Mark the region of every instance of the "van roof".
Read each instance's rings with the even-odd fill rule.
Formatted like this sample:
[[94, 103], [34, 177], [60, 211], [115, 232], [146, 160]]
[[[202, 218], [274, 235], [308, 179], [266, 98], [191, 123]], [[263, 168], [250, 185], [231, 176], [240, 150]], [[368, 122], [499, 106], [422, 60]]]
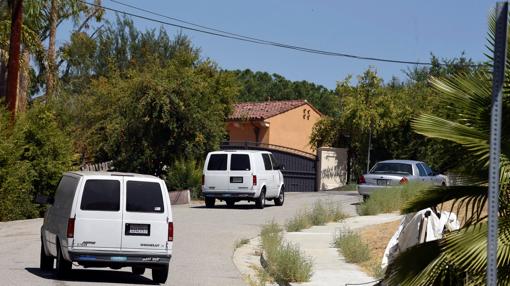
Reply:
[[223, 150], [210, 152], [210, 154], [216, 154], [233, 153], [270, 153], [272, 152], [260, 150], [241, 149], [240, 150], [234, 149], [231, 150]]
[[144, 178], [161, 179], [155, 176], [142, 174], [132, 173], [120, 172], [116, 172], [96, 171], [73, 171], [71, 172], [66, 172], [65, 174], [77, 175], [80, 176], [118, 176], [133, 177]]

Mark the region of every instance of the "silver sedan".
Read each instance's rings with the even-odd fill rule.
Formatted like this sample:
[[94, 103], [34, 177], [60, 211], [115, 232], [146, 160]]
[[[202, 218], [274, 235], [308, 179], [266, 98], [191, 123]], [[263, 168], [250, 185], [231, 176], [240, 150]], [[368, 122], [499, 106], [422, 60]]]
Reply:
[[434, 173], [428, 165], [421, 161], [405, 160], [389, 160], [376, 163], [368, 174], [360, 176], [357, 187], [359, 194], [363, 196], [364, 200], [368, 198], [373, 191], [405, 184], [411, 181], [419, 182], [439, 186], [446, 186], [447, 182], [446, 176]]

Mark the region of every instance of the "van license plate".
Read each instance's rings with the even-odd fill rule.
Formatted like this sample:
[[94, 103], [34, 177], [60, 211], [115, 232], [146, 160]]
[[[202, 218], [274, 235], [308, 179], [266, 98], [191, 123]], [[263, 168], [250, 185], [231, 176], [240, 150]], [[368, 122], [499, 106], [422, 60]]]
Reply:
[[230, 177], [230, 182], [233, 183], [243, 183], [243, 177]]
[[126, 224], [125, 235], [133, 235], [146, 236], [150, 236], [150, 225], [148, 224], [130, 224], [128, 223]]

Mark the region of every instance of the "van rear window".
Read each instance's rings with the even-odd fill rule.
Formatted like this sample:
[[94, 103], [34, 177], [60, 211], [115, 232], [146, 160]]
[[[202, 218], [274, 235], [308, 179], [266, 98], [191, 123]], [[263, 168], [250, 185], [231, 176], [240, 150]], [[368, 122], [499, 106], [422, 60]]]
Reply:
[[227, 170], [227, 154], [212, 154], [209, 159], [207, 170], [212, 171], [222, 171]]
[[164, 212], [164, 207], [162, 193], [161, 188], [159, 183], [153, 182], [131, 181], [127, 181], [127, 193], [126, 210], [132, 212], [139, 212], [160, 213]]
[[250, 166], [250, 159], [248, 154], [232, 154], [231, 157], [230, 171], [249, 171], [251, 167]]
[[83, 191], [80, 208], [81, 210], [94, 211], [119, 211], [120, 207], [120, 182], [117, 180], [87, 180]]

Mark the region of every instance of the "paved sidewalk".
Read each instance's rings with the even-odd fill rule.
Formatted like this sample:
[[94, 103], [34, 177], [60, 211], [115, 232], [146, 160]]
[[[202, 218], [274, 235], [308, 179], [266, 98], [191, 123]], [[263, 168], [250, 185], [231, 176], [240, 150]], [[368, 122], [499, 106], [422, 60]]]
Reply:
[[[313, 259], [314, 273], [310, 282], [302, 283], [292, 283], [292, 285], [315, 286], [325, 286], [334, 285], [342, 286], [346, 285], [370, 282], [376, 280], [360, 270], [358, 266], [345, 262], [344, 258], [332, 245], [333, 239], [337, 231], [346, 228], [353, 230], [372, 225], [384, 223], [392, 221], [399, 220], [402, 216], [395, 214], [384, 214], [375, 216], [360, 216], [352, 217], [338, 223], [330, 223], [324, 226], [317, 226], [298, 232], [284, 233], [284, 240], [297, 244], [304, 253]], [[259, 236], [250, 240], [250, 243], [244, 245], [235, 251], [233, 257], [234, 263], [242, 274], [246, 280], [256, 281], [257, 273], [256, 268], [260, 268], [260, 243]], [[376, 283], [365, 284], [372, 285]]]

